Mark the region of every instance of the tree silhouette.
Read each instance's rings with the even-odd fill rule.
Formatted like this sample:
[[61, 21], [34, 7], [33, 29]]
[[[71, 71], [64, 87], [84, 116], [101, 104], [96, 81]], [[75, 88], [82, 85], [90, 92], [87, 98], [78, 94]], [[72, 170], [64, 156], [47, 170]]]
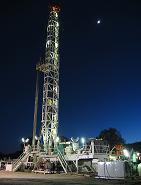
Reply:
[[103, 138], [101, 139], [107, 140], [108, 143], [110, 147], [111, 150], [115, 145], [120, 144], [124, 144], [125, 142], [125, 141], [122, 137], [119, 131], [115, 128], [108, 128], [110, 129], [105, 129], [101, 131], [98, 137], [99, 138]]

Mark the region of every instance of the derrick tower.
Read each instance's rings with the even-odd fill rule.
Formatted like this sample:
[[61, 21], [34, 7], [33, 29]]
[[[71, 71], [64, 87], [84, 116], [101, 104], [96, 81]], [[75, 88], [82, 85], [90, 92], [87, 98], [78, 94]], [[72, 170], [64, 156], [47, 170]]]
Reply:
[[44, 60], [40, 63], [36, 65], [36, 70], [42, 72], [44, 76], [43, 93], [42, 110], [41, 131], [41, 136], [43, 139], [44, 151], [47, 153], [53, 149], [55, 149], [54, 148], [56, 144], [58, 131], [58, 116], [59, 96], [59, 57], [58, 53], [59, 39], [59, 23], [58, 16], [60, 9], [61, 8], [57, 5], [51, 5], [50, 7], [49, 5], [50, 11], [47, 29], [47, 36], [45, 54]]

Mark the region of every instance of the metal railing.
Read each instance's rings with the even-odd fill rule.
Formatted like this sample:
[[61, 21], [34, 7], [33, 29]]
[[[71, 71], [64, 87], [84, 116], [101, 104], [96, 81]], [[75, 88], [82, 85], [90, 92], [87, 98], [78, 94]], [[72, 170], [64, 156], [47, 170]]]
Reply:
[[72, 172], [64, 156], [57, 147], [58, 158], [59, 162], [60, 162], [62, 167], [65, 172], [65, 173]]
[[94, 145], [94, 152], [97, 154], [107, 154], [109, 151], [109, 146], [105, 145]]
[[[94, 146], [93, 150], [94, 148], [94, 153], [97, 154], [107, 154], [109, 151], [109, 146], [107, 145], [94, 145], [93, 148]], [[86, 152], [91, 153], [92, 151], [92, 146], [90, 145], [84, 145], [83, 147], [83, 151]]]
[[27, 159], [28, 155], [29, 157], [30, 151], [29, 149], [26, 153], [24, 152], [20, 155], [16, 161], [12, 164], [12, 171], [14, 172], [18, 169], [25, 159]]

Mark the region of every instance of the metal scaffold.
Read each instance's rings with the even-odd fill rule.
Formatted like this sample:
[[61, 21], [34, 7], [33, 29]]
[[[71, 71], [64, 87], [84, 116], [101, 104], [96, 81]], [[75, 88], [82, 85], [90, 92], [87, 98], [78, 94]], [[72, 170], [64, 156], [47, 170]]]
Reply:
[[[47, 36], [46, 45], [45, 56], [44, 60], [40, 63], [36, 65], [36, 70], [42, 72], [44, 76], [43, 92], [42, 113], [42, 117], [41, 124], [42, 122], [41, 131], [41, 137], [43, 138], [43, 142], [44, 150], [47, 154], [50, 154], [53, 149], [55, 148], [56, 144], [57, 137], [58, 131], [58, 116], [59, 96], [59, 56], [58, 52], [59, 40], [59, 23], [58, 16], [60, 9], [60, 7], [56, 5], [51, 5], [50, 8], [50, 12], [48, 24], [47, 29]], [[35, 132], [34, 130], [33, 137], [35, 137]], [[36, 141], [33, 141], [33, 146], [35, 142]], [[34, 119], [35, 124], [36, 126], [36, 122]]]

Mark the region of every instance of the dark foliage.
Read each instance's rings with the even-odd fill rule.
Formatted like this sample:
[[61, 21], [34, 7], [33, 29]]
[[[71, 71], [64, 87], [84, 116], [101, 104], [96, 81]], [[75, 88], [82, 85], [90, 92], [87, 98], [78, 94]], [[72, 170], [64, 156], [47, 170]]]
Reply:
[[23, 151], [15, 151], [17, 152], [7, 154], [1, 153], [0, 154], [0, 160], [14, 159], [18, 158], [22, 152]]
[[101, 131], [98, 137], [99, 138], [103, 138], [101, 139], [107, 140], [110, 146], [110, 149], [112, 149], [115, 145], [120, 144], [124, 144], [125, 142], [120, 133], [117, 129], [113, 128], [108, 128], [110, 129], [105, 129]]

